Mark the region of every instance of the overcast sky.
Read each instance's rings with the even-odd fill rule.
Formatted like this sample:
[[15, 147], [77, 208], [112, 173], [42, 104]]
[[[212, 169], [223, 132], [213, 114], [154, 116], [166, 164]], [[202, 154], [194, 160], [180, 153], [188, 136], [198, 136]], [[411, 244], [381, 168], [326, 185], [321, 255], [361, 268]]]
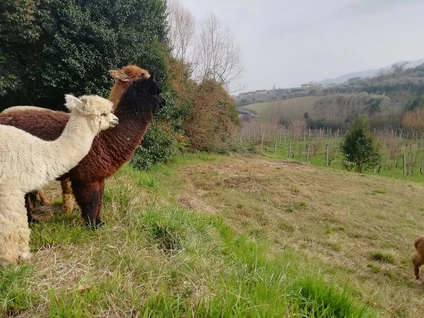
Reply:
[[244, 91], [275, 87], [293, 87], [309, 81], [317, 81], [327, 78], [333, 78], [351, 72], [379, 68], [401, 60], [409, 61], [424, 58], [424, 0], [180, 0], [181, 4], [193, 13], [198, 20], [212, 11], [224, 24], [229, 26], [241, 48], [245, 70], [243, 76], [237, 85], [233, 85], [232, 90]]

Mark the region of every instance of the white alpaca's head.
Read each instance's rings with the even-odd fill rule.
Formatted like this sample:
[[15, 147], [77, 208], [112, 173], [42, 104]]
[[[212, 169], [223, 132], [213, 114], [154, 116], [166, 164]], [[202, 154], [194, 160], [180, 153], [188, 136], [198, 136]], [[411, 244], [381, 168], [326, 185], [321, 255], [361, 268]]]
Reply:
[[119, 122], [117, 117], [112, 113], [113, 109], [113, 103], [106, 99], [96, 95], [85, 95], [78, 98], [70, 94], [66, 94], [65, 97], [66, 102], [65, 105], [70, 111], [72, 113], [77, 113], [83, 116], [89, 117], [98, 124], [99, 132], [107, 129], [111, 127], [115, 127]]

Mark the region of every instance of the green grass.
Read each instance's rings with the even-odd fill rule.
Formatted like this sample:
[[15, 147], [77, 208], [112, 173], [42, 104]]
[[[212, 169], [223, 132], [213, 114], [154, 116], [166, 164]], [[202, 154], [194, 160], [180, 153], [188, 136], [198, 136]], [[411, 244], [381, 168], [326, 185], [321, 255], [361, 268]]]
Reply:
[[40, 301], [39, 297], [36, 293], [31, 291], [28, 284], [28, 281], [34, 274], [33, 270], [31, 266], [18, 266], [14, 267], [10, 267], [0, 270], [0, 305], [3, 315], [12, 316], [33, 306]]
[[[414, 301], [422, 296], [406, 278], [410, 263], [404, 248], [422, 225], [415, 213], [422, 214], [416, 207], [422, 203], [411, 200], [408, 184], [396, 184], [344, 172], [289, 164], [260, 157], [229, 157], [201, 154], [193, 154], [178, 158], [168, 165], [157, 165], [150, 172], [136, 171], [126, 165], [106, 183], [103, 215], [106, 227], [96, 232], [87, 230], [77, 211], [69, 216], [57, 215], [32, 227], [31, 242], [32, 258], [26, 264], [0, 269], [0, 311], [4, 316], [13, 315], [25, 317], [97, 317], [102, 316], [135, 317], [347, 317], [406, 316], [419, 306]], [[402, 289], [412, 300], [399, 303], [392, 295], [402, 295]], [[414, 184], [410, 191], [420, 193], [421, 188]], [[349, 193], [343, 185], [349, 179]], [[399, 197], [384, 194], [398, 193]]]
[[[236, 235], [222, 218], [203, 216], [177, 208], [156, 206], [139, 215], [128, 216], [128, 226], [123, 234], [108, 230], [91, 235], [86, 235], [86, 230], [78, 230], [83, 237], [78, 240], [70, 239], [76, 236], [72, 233], [59, 237], [49, 228], [58, 226], [57, 222], [35, 226], [35, 241], [44, 241], [46, 236], [51, 236], [51, 240], [56, 240], [63, 246], [89, 242], [95, 235], [98, 246], [92, 246], [92, 269], [72, 286], [53, 286], [36, 291], [50, 303], [45, 315], [65, 317], [91, 317], [110, 314], [117, 309], [125, 316], [135, 312], [144, 317], [179, 317], [184, 316], [205, 317], [209, 316], [254, 317], [259, 316], [274, 317], [286, 314], [302, 314], [311, 317], [331, 317], [342, 313], [348, 316], [373, 316], [367, 307], [360, 304], [349, 289], [326, 285], [321, 277], [306, 267], [300, 268], [296, 265], [302, 261], [291, 251], [271, 255], [265, 239], [255, 242], [243, 235]], [[3, 280], [2, 293], [5, 300], [2, 307], [4, 313], [34, 308], [43, 301], [39, 298], [34, 298], [23, 285], [23, 280], [35, 275], [24, 267], [10, 268], [1, 272]], [[154, 261], [141, 257], [140, 248], [146, 249], [155, 254]], [[108, 250], [99, 244], [117, 245], [120, 249]], [[60, 255], [68, 261], [73, 262], [73, 256]], [[96, 275], [97, 271], [106, 272], [106, 275]]]
[[396, 264], [396, 260], [394, 256], [393, 255], [389, 253], [379, 252], [376, 252], [372, 253], [370, 258], [375, 261], [381, 262], [385, 263]]

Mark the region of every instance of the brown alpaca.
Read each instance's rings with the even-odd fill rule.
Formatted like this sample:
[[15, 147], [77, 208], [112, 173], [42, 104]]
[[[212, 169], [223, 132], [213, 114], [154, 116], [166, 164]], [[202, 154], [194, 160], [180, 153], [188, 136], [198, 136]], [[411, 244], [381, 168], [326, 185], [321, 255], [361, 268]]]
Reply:
[[[136, 65], [129, 65], [120, 70], [110, 70], [109, 72], [115, 79], [115, 83], [111, 90], [109, 97], [109, 100], [113, 102], [115, 110], [124, 91], [128, 88], [132, 81], [142, 77], [146, 78], [150, 78], [150, 73], [146, 70], [141, 68]], [[27, 195], [25, 199], [28, 215], [28, 222], [35, 222], [37, 221], [30, 215], [37, 201], [42, 205], [51, 205], [41, 189], [37, 191], [34, 191]], [[75, 199], [73, 194], [70, 180], [68, 178], [61, 180], [63, 206], [65, 215], [71, 213], [73, 210]], [[31, 109], [27, 106], [15, 106], [4, 110], [1, 114], [5, 114], [21, 110], [27, 110]], [[46, 109], [35, 107], [30, 108], [36, 110], [46, 111]]]
[[417, 280], [420, 279], [419, 271], [420, 265], [421, 267], [424, 263], [424, 235], [419, 237], [414, 241], [414, 246], [417, 252], [412, 256], [412, 261], [414, 268], [414, 273]]
[[[70, 178], [74, 195], [82, 211], [82, 215], [87, 223], [95, 227], [104, 224], [100, 218], [105, 179], [115, 173], [130, 158], [141, 141], [155, 113], [165, 101], [160, 97], [161, 87], [152, 77], [147, 78], [143, 76], [139, 79], [128, 83], [128, 89], [124, 91], [122, 96], [115, 110], [115, 115], [120, 117], [120, 125], [113, 129], [109, 130], [109, 134], [102, 133], [95, 139], [88, 155], [74, 168], [60, 179]], [[14, 113], [0, 114], [0, 123], [17, 127], [46, 140], [53, 140], [57, 138], [65, 126], [69, 116], [63, 112], [23, 110], [19, 110]]]

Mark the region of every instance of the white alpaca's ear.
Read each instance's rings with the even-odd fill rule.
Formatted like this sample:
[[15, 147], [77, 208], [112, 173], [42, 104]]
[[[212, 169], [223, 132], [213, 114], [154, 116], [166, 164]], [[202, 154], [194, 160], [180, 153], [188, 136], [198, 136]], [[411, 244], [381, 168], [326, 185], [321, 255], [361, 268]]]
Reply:
[[81, 100], [74, 96], [69, 94], [65, 94], [65, 106], [70, 110], [77, 108], [81, 108], [80, 107], [83, 103]]

